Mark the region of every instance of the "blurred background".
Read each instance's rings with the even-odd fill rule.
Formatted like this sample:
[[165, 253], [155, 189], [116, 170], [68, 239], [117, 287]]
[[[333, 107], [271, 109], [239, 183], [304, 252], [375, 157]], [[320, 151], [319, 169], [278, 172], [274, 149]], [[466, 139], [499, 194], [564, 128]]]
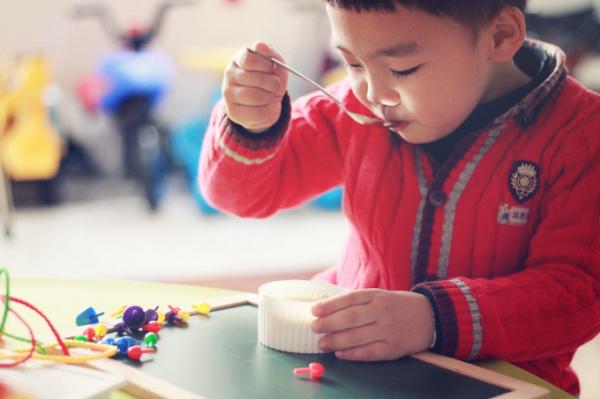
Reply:
[[[138, 0], [90, 2], [26, 0], [17, 4], [4, 0], [0, 21], [0, 63], [4, 104], [2, 146], [7, 204], [0, 208], [5, 236], [0, 242], [0, 261], [16, 276], [45, 276], [140, 279], [187, 282], [288, 273], [307, 276], [334, 263], [344, 236], [345, 223], [339, 209], [341, 192], [337, 190], [315, 202], [267, 220], [243, 220], [217, 212], [205, 202], [195, 186], [198, 151], [211, 108], [219, 97], [222, 71], [234, 52], [244, 45], [263, 39], [279, 50], [289, 62], [316, 80], [323, 80], [325, 72], [336, 64], [329, 58], [327, 21], [319, 0], [232, 0], [178, 1]], [[309, 90], [300, 80], [290, 79], [290, 94], [295, 97]]]
[[[226, 278], [270, 277], [275, 272], [307, 276], [334, 263], [342, 245], [346, 223], [340, 211], [341, 192], [338, 188], [306, 205], [265, 220], [244, 220], [220, 213], [205, 202], [195, 183], [199, 149], [210, 111], [219, 98], [222, 70], [236, 50], [259, 39], [271, 43], [290, 63], [324, 85], [334, 82], [343, 75], [329, 46], [329, 29], [321, 0], [58, 0], [50, 2], [40, 0], [2, 1], [0, 20], [0, 157], [4, 177], [0, 184], [0, 218], [4, 235], [0, 242], [0, 261], [15, 276], [45, 276], [166, 280], [197, 283]], [[532, 0], [529, 16], [530, 36], [558, 43], [568, 54], [571, 72], [591, 88], [600, 88], [598, 0]], [[310, 88], [292, 76], [289, 91], [293, 98], [308, 92]]]
[[[123, 0], [86, 1], [66, 0], [0, 0], [0, 227], [0, 265], [8, 268], [13, 277], [46, 277], [151, 280], [199, 284], [254, 291], [264, 281], [287, 278], [306, 278], [334, 263], [341, 249], [347, 225], [340, 210], [341, 190], [336, 189], [303, 206], [264, 220], [244, 220], [218, 212], [207, 204], [194, 183], [199, 149], [211, 108], [218, 99], [223, 68], [237, 49], [258, 40], [270, 42], [289, 63], [324, 85], [335, 82], [342, 74], [328, 45], [329, 31], [321, 0], [199, 0], [195, 1]], [[567, 51], [571, 73], [593, 90], [600, 90], [600, 0], [532, 0], [528, 17], [530, 36], [557, 43]], [[581, 398], [600, 396], [598, 384], [600, 345], [597, 341], [576, 355], [576, 365], [587, 385]], [[310, 89], [292, 76], [289, 90], [293, 99]]]

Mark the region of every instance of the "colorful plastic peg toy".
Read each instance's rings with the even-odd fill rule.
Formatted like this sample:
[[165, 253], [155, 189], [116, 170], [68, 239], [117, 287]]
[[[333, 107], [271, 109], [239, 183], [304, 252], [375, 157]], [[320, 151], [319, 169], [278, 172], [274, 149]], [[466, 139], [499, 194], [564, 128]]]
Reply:
[[116, 323], [113, 327], [114, 331], [116, 332], [118, 336], [123, 336], [127, 331], [127, 325], [123, 322], [118, 322], [120, 323]]
[[93, 307], [88, 307], [76, 316], [76, 326], [82, 326], [91, 324], [95, 324], [99, 322], [99, 316], [103, 316], [104, 312], [97, 313]]
[[105, 337], [100, 343], [100, 344], [109, 345], [116, 345], [116, 342], [114, 338], [112, 337]]
[[146, 314], [144, 310], [140, 306], [134, 305], [135, 306], [130, 306], [125, 309], [122, 316], [123, 322], [132, 330], [137, 330], [145, 324], [146, 318]]
[[156, 344], [158, 340], [158, 336], [157, 334], [152, 332], [148, 332], [144, 337], [144, 341], [147, 347], [150, 348], [155, 348]]
[[187, 323], [189, 320], [190, 315], [188, 311], [180, 310], [177, 314], [177, 316], [182, 322]]
[[118, 307], [116, 312], [112, 313], [111, 316], [113, 318], [118, 318], [122, 317], [122, 315], [124, 311], [127, 307], [126, 305], [123, 305]]
[[120, 337], [115, 340], [115, 346], [117, 346], [119, 354], [124, 356], [128, 354], [128, 349], [133, 346], [139, 345], [139, 342], [133, 338], [128, 336], [123, 336], [125, 337]]
[[165, 317], [166, 319], [165, 313], [161, 311], [157, 311], [158, 318], [156, 319], [157, 323], [161, 324], [161, 325], [165, 323]]
[[324, 366], [320, 363], [316, 362], [311, 362], [313, 363], [309, 363], [309, 366], [305, 368], [293, 368], [293, 375], [302, 375], [309, 374], [311, 380], [316, 380], [320, 379], [323, 375], [325, 370]]
[[101, 323], [94, 327], [96, 337], [100, 338], [100, 339], [107, 335], [108, 329], [108, 327], [104, 324]]
[[202, 303], [200, 304], [196, 304], [191, 306], [200, 314], [206, 315], [210, 313], [212, 309], [211, 310], [211, 306], [207, 303]]
[[160, 330], [162, 326], [156, 321], [150, 321], [150, 322], [143, 326], [143, 330], [149, 332], [156, 333]]
[[96, 337], [96, 331], [95, 329], [90, 327], [91, 328], [87, 328], [83, 331], [83, 335], [87, 338], [89, 342], [94, 342]]
[[135, 360], [140, 360], [140, 359], [144, 353], [154, 353], [156, 349], [152, 348], [144, 349], [138, 345], [134, 345], [136, 346], [129, 347], [127, 351], [127, 355], [130, 359]]
[[148, 308], [150, 309], [146, 309], [145, 314], [145, 323], [147, 323], [151, 321], [155, 321], [158, 319], [158, 315], [157, 311], [159, 307], [157, 305], [154, 309]]

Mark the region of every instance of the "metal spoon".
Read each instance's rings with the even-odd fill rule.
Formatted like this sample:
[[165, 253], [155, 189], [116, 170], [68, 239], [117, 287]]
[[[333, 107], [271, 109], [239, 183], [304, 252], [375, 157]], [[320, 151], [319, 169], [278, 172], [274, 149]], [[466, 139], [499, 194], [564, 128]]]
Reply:
[[258, 52], [249, 48], [246, 48], [247, 51], [268, 60], [277, 65], [282, 67], [310, 84], [334, 101], [343, 111], [355, 121], [363, 125], [376, 124], [386, 127], [392, 126], [391, 125], [380, 119], [361, 114], [348, 110], [344, 104], [320, 85], [308, 77], [284, 63], [270, 56]]

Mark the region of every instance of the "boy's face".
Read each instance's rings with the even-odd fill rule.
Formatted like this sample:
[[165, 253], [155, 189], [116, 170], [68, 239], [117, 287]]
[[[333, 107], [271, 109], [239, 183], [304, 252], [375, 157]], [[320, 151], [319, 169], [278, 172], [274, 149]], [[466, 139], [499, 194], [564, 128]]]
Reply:
[[400, 7], [393, 13], [367, 12], [359, 13], [327, 6], [334, 44], [339, 50], [346, 63], [354, 94], [379, 117], [396, 124], [394, 128], [408, 143], [428, 143], [444, 137], [458, 127], [485, 97], [492, 65], [486, 54], [486, 36], [480, 32], [477, 39], [469, 28], [452, 19], [432, 16], [418, 10]]

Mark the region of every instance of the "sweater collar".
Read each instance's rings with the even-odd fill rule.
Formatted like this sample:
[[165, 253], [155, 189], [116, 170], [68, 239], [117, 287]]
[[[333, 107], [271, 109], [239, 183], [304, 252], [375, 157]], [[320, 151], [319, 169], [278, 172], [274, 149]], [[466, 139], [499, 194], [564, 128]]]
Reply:
[[509, 120], [515, 118], [522, 128], [526, 128], [536, 122], [538, 116], [543, 107], [558, 95], [567, 75], [568, 71], [566, 67], [566, 57], [563, 51], [556, 46], [540, 41], [528, 39], [525, 44], [525, 46], [543, 51], [547, 57], [547, 62], [551, 63], [552, 69], [549, 75], [542, 81], [521, 100], [506, 112], [498, 117], [492, 122], [491, 127], [497, 126], [505, 123]]

